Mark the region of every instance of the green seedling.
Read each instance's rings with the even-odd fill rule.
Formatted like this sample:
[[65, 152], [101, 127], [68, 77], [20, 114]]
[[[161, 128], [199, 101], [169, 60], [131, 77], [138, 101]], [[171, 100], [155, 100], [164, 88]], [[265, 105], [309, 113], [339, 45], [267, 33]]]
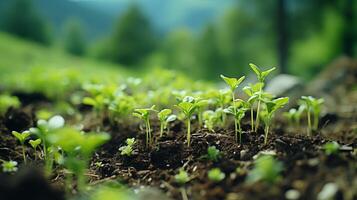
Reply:
[[238, 124], [236, 116], [238, 115], [237, 112], [238, 112], [235, 103], [235, 94], [234, 96], [235, 91], [241, 83], [245, 78], [245, 76], [240, 77], [239, 79], [235, 78], [232, 78], [226, 77], [223, 75], [221, 75], [221, 77], [226, 83], [229, 87], [231, 92], [233, 106], [232, 111], [234, 112], [232, 112], [235, 117], [234, 119], [235, 121], [235, 130], [236, 140], [237, 142], [238, 129], [237, 124]]
[[[304, 104], [305, 104], [307, 112], [308, 124], [308, 128], [307, 132], [309, 136], [313, 130], [317, 130], [318, 128], [319, 117], [321, 110], [321, 106], [324, 102], [324, 99], [320, 98], [321, 99], [317, 99], [311, 96], [302, 96], [301, 99]], [[314, 118], [313, 121], [313, 125], [312, 127], [311, 119], [311, 115], [312, 113]]]
[[147, 148], [152, 145], [152, 138], [150, 122], [150, 112], [155, 111], [156, 113], [156, 110], [154, 110], [155, 106], [154, 104], [153, 106], [149, 108], [139, 109], [135, 109], [133, 115], [133, 116], [137, 117], [141, 119], [145, 122], [146, 132], [146, 146]]
[[97, 116], [101, 116], [100, 115], [104, 110], [106, 106], [107, 105], [109, 104], [109, 100], [102, 95], [100, 93], [99, 95], [92, 97], [84, 97], [83, 100], [83, 104], [88, 105], [93, 107]]
[[[224, 108], [224, 112], [230, 114], [234, 116], [235, 126], [235, 141], [240, 143], [241, 145], [242, 139], [241, 121], [245, 115], [245, 113], [248, 109], [247, 108], [247, 103], [240, 99], [238, 99], [232, 104], [234, 105], [229, 107], [225, 109]], [[238, 137], [238, 132], [239, 134], [239, 140]]]
[[[158, 118], [160, 122], [160, 137], [164, 136], [163, 135], [163, 131], [169, 126], [167, 126], [169, 122], [172, 122], [176, 120], [177, 116], [172, 114], [171, 115], [172, 111], [171, 109], [165, 109], [161, 110], [158, 114]], [[169, 133], [169, 130], [168, 131]]]
[[259, 82], [253, 85], [245, 86], [243, 89], [243, 90], [249, 97], [249, 99], [247, 101], [248, 104], [250, 109], [251, 125], [251, 131], [254, 131], [254, 104], [258, 98], [259, 96], [259, 92], [263, 90], [262, 89], [264, 85], [264, 83], [261, 83]]
[[135, 138], [129, 138], [127, 139], [126, 140], [126, 145], [119, 148], [119, 150], [121, 153], [121, 155], [131, 156], [133, 152], [133, 147], [135, 143], [136, 143]]
[[208, 177], [211, 181], [216, 182], [220, 182], [225, 178], [225, 174], [218, 168], [215, 168], [211, 169], [208, 173]]
[[197, 111], [198, 123], [200, 127], [202, 126], [203, 122], [202, 117], [203, 119], [203, 116], [204, 108], [207, 107], [208, 103], [209, 103], [208, 100], [204, 100], [199, 98], [195, 98], [195, 102], [197, 106]]
[[249, 173], [247, 177], [247, 182], [250, 183], [254, 183], [258, 181], [261, 181], [269, 183], [274, 183], [280, 178], [280, 174], [283, 169], [283, 166], [281, 162], [276, 160], [273, 156], [267, 155], [263, 155], [258, 158], [254, 163], [254, 168]]
[[50, 133], [55, 131], [63, 127], [65, 123], [65, 121], [63, 117], [59, 115], [55, 115], [48, 120], [44, 120], [42, 119], [38, 120], [36, 128], [30, 128], [30, 132], [40, 138], [42, 142], [42, 146], [45, 163], [46, 174], [49, 175], [52, 171], [53, 164], [55, 153], [56, 152], [58, 151], [53, 147], [51, 148], [48, 142], [48, 136]]
[[197, 110], [198, 106], [198, 105], [194, 98], [189, 96], [187, 96], [183, 99], [184, 100], [177, 105], [176, 105], [185, 116], [185, 117], [187, 121], [187, 146], [190, 147], [191, 137], [191, 119], [195, 111]]
[[207, 154], [202, 157], [205, 159], [206, 159], [210, 160], [214, 162], [217, 162], [221, 155], [220, 151], [214, 146], [210, 146], [209, 148], [208, 146], [207, 153]]
[[326, 143], [323, 147], [325, 151], [326, 154], [328, 155], [337, 154], [339, 152], [340, 146], [338, 142], [334, 141]]
[[261, 96], [263, 92], [262, 92], [266, 77], [273, 71], [277, 68], [274, 67], [265, 71], [263, 71], [258, 67], [255, 65], [251, 63], [249, 65], [256, 75], [258, 80], [258, 84], [259, 82], [261, 85], [260, 89], [258, 93], [258, 101], [256, 117], [255, 127], [255, 131], [257, 131], [259, 127], [259, 121], [261, 101], [262, 97]]
[[2, 168], [3, 172], [9, 173], [13, 172], [17, 172], [18, 168], [17, 165], [19, 164], [15, 161], [8, 161], [0, 160], [4, 163], [2, 163]]
[[120, 92], [120, 94], [116, 96], [116, 98], [112, 101], [111, 101], [109, 105], [110, 117], [112, 124], [117, 120], [122, 120], [132, 113], [136, 105], [136, 101], [134, 97], [126, 95], [122, 92]]
[[37, 159], [37, 155], [36, 151], [38, 146], [41, 144], [42, 140], [39, 138], [35, 140], [30, 140], [29, 143], [31, 145], [35, 152], [34, 153], [35, 155], [35, 159]]
[[300, 106], [299, 109], [297, 109], [293, 108], [288, 111], [283, 113], [284, 115], [288, 120], [290, 125], [295, 125], [293, 126], [299, 127], [300, 125], [301, 118], [301, 114], [302, 114], [304, 110], [303, 106]]
[[12, 131], [12, 133], [19, 141], [22, 147], [22, 153], [24, 162], [26, 165], [27, 161], [25, 151], [25, 140], [28, 139], [31, 134], [29, 131], [25, 131], [21, 133], [20, 133], [16, 131]]
[[15, 108], [19, 108], [21, 104], [21, 103], [17, 97], [15, 96], [11, 96], [7, 94], [3, 94], [1, 95], [0, 96], [0, 114], [2, 115], [11, 107]]
[[182, 197], [183, 200], [188, 200], [187, 194], [184, 186], [186, 183], [190, 181], [190, 178], [187, 172], [182, 168], [180, 168], [179, 172], [176, 176], [175, 174], [175, 181], [181, 186], [180, 189]]
[[[81, 191], [86, 188], [86, 179], [85, 174], [87, 170], [92, 153], [100, 146], [110, 139], [110, 136], [106, 133], [84, 133], [72, 128], [65, 127], [52, 132], [48, 135], [48, 140], [52, 146], [58, 147], [65, 152], [65, 156], [63, 159], [63, 163], [67, 170], [74, 174], [77, 178], [77, 182], [78, 190]], [[68, 174], [66, 178], [68, 184], [72, 183], [73, 179], [72, 174]]]
[[269, 129], [273, 118], [276, 111], [284, 106], [289, 102], [289, 98], [287, 97], [281, 97], [283, 98], [278, 98], [271, 101], [269, 100], [265, 102], [266, 108], [265, 112], [262, 112], [262, 116], [261, 116], [264, 122], [265, 126], [264, 132], [265, 130], [264, 144], [267, 144]]
[[224, 120], [223, 115], [225, 114], [222, 108], [217, 108], [216, 111], [208, 110], [204, 111], [202, 117], [203, 115], [203, 120], [206, 128], [211, 131], [214, 132], [214, 128], [218, 126], [220, 123], [224, 123], [223, 120]]

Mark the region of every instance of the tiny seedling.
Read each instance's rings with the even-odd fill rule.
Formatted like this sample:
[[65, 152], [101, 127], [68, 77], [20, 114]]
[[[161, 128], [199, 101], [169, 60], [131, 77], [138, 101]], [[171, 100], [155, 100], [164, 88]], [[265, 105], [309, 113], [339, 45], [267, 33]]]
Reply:
[[156, 113], [156, 110], [154, 110], [155, 106], [154, 104], [153, 106], [149, 108], [139, 109], [135, 109], [133, 115], [141, 119], [145, 122], [146, 132], [146, 146], [147, 148], [152, 145], [152, 137], [151, 133], [150, 118], [150, 112], [155, 111]]
[[[240, 99], [236, 99], [232, 106], [228, 107], [229, 108], [224, 109], [224, 112], [230, 114], [234, 116], [235, 126], [235, 141], [240, 143], [241, 145], [242, 139], [241, 121], [245, 115], [245, 113], [247, 110], [247, 103]], [[239, 140], [238, 137], [238, 132], [239, 134]]]
[[249, 65], [256, 75], [258, 80], [258, 83], [262, 84], [260, 85], [260, 89], [258, 93], [258, 101], [256, 117], [255, 127], [255, 131], [257, 131], [259, 127], [259, 121], [261, 101], [263, 92], [263, 85], [264, 87], [266, 77], [273, 71], [277, 68], [274, 67], [265, 71], [263, 71], [258, 67], [255, 65], [251, 63]]
[[284, 112], [284, 116], [288, 119], [290, 125], [295, 125], [293, 126], [299, 127], [300, 125], [301, 118], [301, 114], [302, 114], [304, 110], [304, 106], [300, 106], [299, 109], [297, 109], [293, 108], [288, 111], [289, 112]]
[[100, 161], [96, 162], [93, 164], [98, 168], [100, 168], [104, 166], [104, 164]]
[[207, 154], [202, 157], [209, 160], [210, 160], [214, 162], [217, 162], [221, 155], [220, 150], [218, 150], [215, 146], [211, 146], [207, 148]]
[[289, 102], [289, 98], [287, 97], [281, 97], [283, 98], [278, 98], [271, 101], [267, 101], [265, 102], [266, 106], [266, 108], [265, 112], [262, 112], [262, 116], [261, 116], [264, 122], [265, 126], [265, 131], [264, 144], [268, 143], [267, 142], [269, 130], [272, 120], [276, 111], [281, 108]]
[[158, 113], [158, 118], [160, 122], [160, 137], [162, 137], [164, 129], [166, 129], [169, 122], [175, 121], [177, 117], [177, 116], [172, 114], [171, 115], [172, 111], [171, 109], [164, 109], [159, 112]]
[[218, 168], [214, 168], [212, 169], [208, 172], [208, 176], [209, 180], [213, 181], [214, 182], [218, 182], [222, 181], [225, 177], [225, 174]]
[[189, 96], [187, 96], [183, 99], [184, 100], [177, 105], [176, 105], [185, 116], [187, 121], [187, 146], [190, 147], [191, 137], [191, 120], [192, 116], [197, 109], [198, 107], [197, 103], [196, 103], [194, 98]]
[[236, 116], [237, 116], [237, 108], [235, 102], [235, 94], [234, 96], [235, 91], [241, 83], [245, 78], [245, 76], [240, 77], [239, 79], [235, 78], [232, 78], [226, 77], [223, 75], [221, 75], [221, 77], [226, 83], [230, 88], [232, 99], [233, 106], [232, 109], [233, 112], [232, 112], [235, 117], [234, 119], [235, 121], [235, 130], [236, 140], [237, 142], [238, 129], [237, 124], [238, 124]]
[[265, 155], [258, 157], [258, 158], [254, 163], [254, 168], [249, 173], [247, 177], [247, 182], [250, 183], [254, 183], [258, 181], [263, 181], [269, 183], [274, 183], [278, 180], [280, 176], [280, 172], [283, 170], [283, 166], [281, 162], [276, 160], [273, 156], [269, 155]]
[[224, 113], [222, 108], [217, 108], [216, 111], [208, 110], [204, 111], [202, 117], [203, 115], [203, 120], [206, 128], [211, 131], [214, 132], [214, 128], [218, 126], [219, 123], [223, 123], [225, 113]]
[[35, 140], [30, 140], [29, 143], [31, 145], [35, 152], [34, 153], [35, 155], [35, 159], [37, 159], [37, 155], [36, 151], [38, 146], [41, 144], [42, 140], [39, 138]]
[[19, 164], [15, 161], [5, 161], [1, 160], [3, 161], [2, 166], [3, 173], [4, 172], [8, 173], [15, 172], [19, 169], [18, 168], [17, 165]]
[[48, 176], [52, 171], [52, 168], [55, 154], [54, 147], [52, 149], [49, 145], [48, 140], [48, 136], [50, 133], [55, 131], [63, 127], [65, 123], [65, 121], [63, 117], [59, 115], [55, 115], [48, 120], [45, 120], [41, 119], [37, 121], [37, 127], [35, 128], [30, 128], [30, 132], [35, 135], [41, 139], [43, 152], [44, 156], [46, 172]]
[[[74, 173], [77, 178], [78, 191], [82, 191], [86, 185], [86, 180], [85, 173], [87, 168], [89, 164], [90, 158], [93, 152], [100, 146], [110, 139], [109, 134], [105, 133], [84, 133], [72, 128], [65, 127], [52, 132], [50, 134], [48, 137], [49, 143], [53, 146], [61, 148], [67, 155], [63, 158], [63, 164], [70, 172]], [[71, 174], [68, 174], [67, 178], [67, 182], [71, 183], [73, 178]]]
[[120, 147], [119, 150], [121, 153], [121, 155], [131, 156], [133, 152], [133, 147], [135, 143], [136, 143], [135, 138], [128, 138], [127, 140], [126, 138], [126, 143], [127, 145]]
[[184, 186], [186, 183], [190, 181], [190, 178], [187, 172], [182, 168], [180, 168], [179, 172], [176, 176], [175, 174], [175, 181], [181, 186], [180, 189], [182, 197], [183, 200], [188, 200], [187, 194]]
[[264, 85], [264, 83], [263, 83], [257, 82], [259, 83], [249, 85], [244, 87], [243, 90], [249, 97], [249, 98], [247, 101], [248, 104], [250, 108], [251, 126], [251, 131], [254, 131], [254, 104], [258, 98], [259, 97], [259, 93], [262, 89]]
[[187, 172], [182, 168], [180, 168], [179, 173], [175, 175], [175, 180], [178, 184], [183, 185], [190, 181], [190, 178]]
[[109, 102], [109, 100], [102, 95], [100, 93], [99, 95], [92, 97], [84, 97], [83, 100], [83, 104], [88, 105], [93, 107], [97, 116], [100, 116], [100, 114], [104, 109]]
[[[321, 111], [321, 107], [324, 102], [324, 99], [320, 98], [321, 99], [317, 99], [311, 96], [302, 96], [301, 99], [304, 104], [305, 104], [307, 112], [308, 124], [308, 128], [307, 132], [309, 136], [313, 130], [317, 130], [318, 128], [319, 116]], [[311, 111], [312, 113], [314, 118], [313, 125], [313, 127], [311, 123]]]
[[339, 152], [340, 146], [338, 142], [334, 141], [326, 143], [323, 147], [325, 151], [326, 154], [328, 155], [337, 154]]
[[20, 133], [16, 131], [12, 131], [12, 133], [19, 141], [22, 147], [22, 153], [24, 162], [26, 165], [27, 161], [25, 151], [25, 140], [32, 134], [28, 131], [25, 131], [21, 133]]

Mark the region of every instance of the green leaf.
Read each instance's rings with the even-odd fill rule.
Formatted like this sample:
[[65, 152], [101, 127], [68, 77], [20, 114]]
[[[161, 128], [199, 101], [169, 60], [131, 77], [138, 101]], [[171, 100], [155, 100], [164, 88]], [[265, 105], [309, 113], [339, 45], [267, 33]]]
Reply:
[[220, 76], [226, 83], [230, 88], [232, 92], [233, 91], [241, 84], [241, 83], [245, 78], [245, 76], [243, 76], [238, 79], [234, 78], [230, 78], [223, 75], [220, 75]]
[[21, 133], [20, 133], [16, 131], [12, 131], [12, 133], [19, 141], [22, 145], [23, 145], [25, 141], [31, 134], [29, 131], [25, 131]]
[[257, 76], [258, 77], [262, 76], [261, 75], [261, 70], [254, 64], [253, 63], [249, 63], [249, 65], [254, 72]]
[[41, 145], [42, 140], [41, 139], [37, 139], [35, 140], [30, 140], [29, 143], [35, 150], [40, 143]]
[[97, 102], [92, 98], [88, 97], [84, 97], [83, 100], [83, 104], [92, 106], [96, 106], [97, 104]]
[[172, 110], [170, 109], [164, 109], [162, 110], [157, 114], [160, 121], [165, 121], [168, 116], [172, 113]]

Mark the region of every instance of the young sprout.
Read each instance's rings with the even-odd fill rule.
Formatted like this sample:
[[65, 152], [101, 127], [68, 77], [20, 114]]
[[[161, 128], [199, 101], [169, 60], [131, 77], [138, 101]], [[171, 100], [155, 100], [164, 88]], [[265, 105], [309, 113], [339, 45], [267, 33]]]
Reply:
[[3, 172], [7, 172], [8, 173], [12, 172], [16, 172], [18, 169], [17, 165], [19, 164], [15, 161], [5, 161], [1, 160], [3, 161], [2, 166], [2, 168]]
[[31, 145], [35, 152], [35, 159], [37, 159], [37, 155], [36, 151], [38, 146], [41, 144], [42, 140], [39, 138], [35, 140], [30, 140], [29, 143]]
[[180, 168], [179, 172], [176, 176], [175, 174], [175, 181], [181, 186], [180, 189], [182, 197], [183, 200], [188, 200], [187, 194], [185, 189], [184, 186], [186, 183], [190, 181], [190, 178], [187, 172], [182, 168]]
[[254, 183], [258, 181], [263, 181], [269, 183], [274, 183], [278, 180], [280, 176], [280, 172], [283, 170], [283, 166], [281, 162], [277, 161], [273, 156], [269, 155], [263, 155], [258, 158], [254, 163], [254, 168], [250, 172], [247, 177], [247, 182], [250, 183]]
[[207, 153], [207, 154], [202, 157], [209, 160], [210, 160], [214, 162], [217, 162], [220, 157], [220, 153], [221, 154], [219, 150], [214, 146], [210, 146], [209, 148], [208, 146]]
[[245, 116], [245, 112], [247, 111], [247, 103], [240, 99], [238, 99], [233, 102], [233, 106], [231, 106], [225, 109], [224, 110], [225, 113], [228, 113], [234, 116], [235, 124], [235, 141], [238, 142], [238, 132], [239, 134], [239, 141], [240, 145], [242, 141], [242, 136], [241, 123], [240, 123], [244, 116]]
[[218, 126], [219, 123], [223, 123], [224, 118], [223, 117], [224, 113], [222, 108], [217, 108], [216, 111], [208, 110], [204, 111], [202, 117], [203, 115], [203, 119], [205, 126], [205, 128], [209, 129], [210, 131], [214, 132], [214, 128]]
[[59, 115], [55, 115], [48, 120], [47, 121], [42, 119], [38, 120], [36, 128], [30, 128], [30, 133], [34, 134], [40, 138], [42, 142], [43, 152], [44, 156], [46, 173], [49, 175], [52, 171], [52, 168], [55, 154], [56, 150], [54, 148], [56, 147], [50, 147], [48, 143], [48, 134], [52, 132], [63, 127], [65, 123], [65, 121], [63, 117]]
[[264, 83], [261, 83], [259, 82], [253, 85], [245, 86], [243, 89], [243, 90], [249, 97], [249, 99], [247, 101], [248, 104], [250, 109], [251, 125], [251, 131], [254, 131], [254, 104], [258, 98], [259, 97], [259, 93], [262, 89], [264, 85]]
[[274, 67], [265, 71], [263, 71], [255, 65], [251, 63], [249, 65], [256, 75], [258, 80], [258, 83], [262, 84], [260, 85], [260, 89], [258, 93], [258, 101], [256, 117], [255, 127], [255, 131], [257, 131], [259, 127], [259, 119], [260, 113], [259, 115], [260, 110], [261, 100], [263, 98], [261, 98], [263, 87], [264, 86], [266, 77], [273, 71], [277, 68]]
[[150, 112], [154, 111], [155, 105], [153, 105], [153, 106], [149, 108], [139, 109], [135, 109], [133, 115], [141, 119], [145, 122], [146, 132], [146, 146], [147, 148], [152, 145], [152, 137], [151, 133], [150, 118]]
[[[233, 112], [231, 114], [233, 113], [234, 116], [237, 116], [237, 109], [235, 103], [235, 97], [234, 92], [245, 78], [245, 76], [240, 77], [239, 79], [226, 77], [223, 75], [221, 75], [221, 77], [226, 83], [230, 88], [232, 99], [233, 106], [232, 109]], [[236, 142], [237, 140], [238, 130], [237, 123], [238, 125], [237, 119], [236, 117], [234, 118], [235, 122], [235, 128]]]
[[[303, 103], [305, 104], [307, 112], [308, 124], [308, 128], [307, 132], [309, 136], [312, 131], [313, 130], [317, 130], [318, 128], [319, 117], [321, 110], [321, 106], [324, 102], [324, 99], [320, 98], [321, 99], [317, 99], [311, 96], [302, 96], [301, 98]], [[314, 117], [313, 126], [311, 124], [311, 111]]]
[[262, 117], [265, 125], [265, 131], [264, 144], [267, 144], [268, 135], [270, 126], [275, 113], [279, 108], [281, 108], [289, 102], [289, 98], [287, 97], [281, 97], [283, 98], [278, 98], [271, 101], [269, 100], [265, 102], [266, 108], [265, 112], [262, 113]]
[[192, 116], [197, 109], [198, 107], [197, 103], [193, 97], [187, 96], [183, 99], [184, 100], [177, 105], [176, 105], [181, 111], [184, 114], [187, 121], [187, 146], [190, 147], [191, 137], [191, 120]]
[[25, 151], [25, 144], [24, 146], [25, 140], [32, 134], [28, 131], [24, 131], [21, 133], [20, 133], [16, 131], [12, 131], [12, 133], [19, 141], [22, 147], [22, 153], [24, 162], [26, 165], [27, 161]]
[[301, 106], [300, 105], [299, 109], [297, 109], [293, 108], [288, 111], [289, 112], [284, 112], [284, 116], [288, 119], [290, 125], [294, 125], [298, 127], [299, 127], [300, 123], [301, 115], [303, 111], [303, 107]]
[[[48, 140], [52, 146], [61, 148], [65, 153], [66, 156], [63, 159], [63, 163], [67, 169], [75, 175], [77, 179], [78, 190], [81, 191], [85, 188], [86, 184], [86, 178], [85, 174], [92, 154], [96, 149], [110, 139], [110, 136], [106, 133], [84, 133], [72, 128], [65, 127], [52, 132], [48, 135]], [[71, 183], [72, 181], [72, 174], [68, 174], [66, 182]]]
[[225, 174], [218, 168], [215, 168], [211, 169], [208, 173], [208, 177], [211, 181], [215, 182], [219, 182], [223, 180], [225, 178]]
[[128, 144], [119, 148], [119, 151], [121, 151], [121, 155], [131, 156], [133, 152], [133, 147], [135, 143], [136, 143], [135, 138], [130, 138], [126, 139], [126, 144]]
[[164, 109], [159, 112], [158, 113], [158, 118], [160, 122], [160, 136], [161, 138], [163, 134], [163, 130], [167, 128], [168, 123], [176, 120], [177, 116], [172, 114], [171, 115], [172, 111], [171, 109]]
[[328, 155], [337, 154], [340, 148], [339, 142], [338, 144], [336, 141], [333, 141], [331, 142], [326, 143], [323, 147], [325, 151], [326, 154]]

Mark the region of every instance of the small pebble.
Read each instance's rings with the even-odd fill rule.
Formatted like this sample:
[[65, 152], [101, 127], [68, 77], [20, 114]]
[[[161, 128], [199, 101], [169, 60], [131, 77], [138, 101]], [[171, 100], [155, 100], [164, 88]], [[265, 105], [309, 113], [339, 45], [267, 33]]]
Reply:
[[338, 185], [336, 183], [332, 183], [332, 182], [330, 183], [326, 183], [323, 187], [321, 191], [319, 193], [317, 197], [318, 200], [327, 200], [334, 199], [334, 197], [336, 194], [338, 190]]
[[294, 189], [289, 189], [291, 190], [286, 191], [285, 196], [286, 199], [291, 200], [296, 200], [300, 198], [300, 193], [299, 191]]

